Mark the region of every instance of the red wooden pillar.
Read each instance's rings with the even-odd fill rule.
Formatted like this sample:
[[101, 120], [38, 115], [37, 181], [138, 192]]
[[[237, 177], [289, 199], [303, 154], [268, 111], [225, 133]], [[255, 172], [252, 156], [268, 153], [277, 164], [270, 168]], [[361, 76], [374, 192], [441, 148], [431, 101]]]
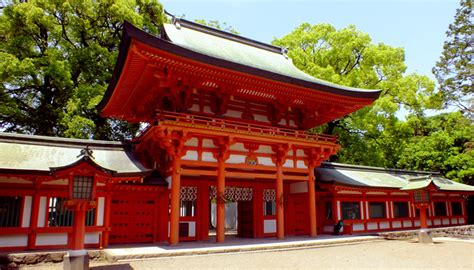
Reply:
[[254, 210], [254, 236], [255, 238], [259, 238], [264, 236], [263, 224], [264, 224], [263, 200], [263, 192], [262, 188], [258, 187], [259, 188], [254, 188], [253, 192]]
[[112, 192], [110, 191], [111, 185], [112, 184], [107, 183], [106, 185], [107, 193], [106, 191], [104, 210], [104, 220], [103, 227], [104, 225], [104, 230], [102, 234], [102, 240], [101, 247], [107, 247], [109, 243], [109, 235], [111, 230], [110, 223], [111, 203]]
[[315, 184], [314, 165], [310, 165], [309, 167], [308, 165], [309, 174], [308, 185], [309, 207], [310, 229], [310, 237], [316, 237], [317, 235], [317, 230], [316, 209], [316, 205]]
[[209, 187], [206, 185], [200, 185], [198, 188], [198, 194], [197, 205], [198, 217], [197, 226], [198, 230], [197, 239], [202, 241], [203, 240], [205, 241], [209, 239], [209, 209], [210, 205], [209, 194]]
[[40, 195], [39, 193], [36, 189], [33, 195], [32, 201], [31, 214], [28, 237], [28, 249], [34, 249], [36, 245], [36, 237], [37, 233], [36, 233], [38, 222], [39, 213], [40, 199]]
[[80, 207], [74, 211], [74, 220], [72, 240], [71, 247], [72, 250], [80, 250], [84, 249], [85, 224], [86, 210], [84, 207]]
[[276, 192], [277, 222], [277, 239], [284, 239], [285, 234], [284, 227], [284, 204], [283, 200], [284, 196], [283, 185], [283, 169], [282, 171], [283, 162], [277, 162], [276, 187]]
[[420, 228], [424, 229], [428, 228], [427, 223], [427, 207], [424, 205], [420, 205], [419, 209], [420, 211]]
[[179, 218], [180, 196], [180, 185], [181, 179], [180, 175], [181, 163], [181, 158], [179, 155], [175, 155], [172, 157], [171, 190], [171, 201], [170, 224], [170, 230], [169, 245], [177, 245], [179, 241]]
[[217, 184], [217, 207], [216, 238], [216, 242], [224, 242], [225, 238], [225, 197], [224, 199], [225, 191], [225, 162], [221, 157], [218, 161]]

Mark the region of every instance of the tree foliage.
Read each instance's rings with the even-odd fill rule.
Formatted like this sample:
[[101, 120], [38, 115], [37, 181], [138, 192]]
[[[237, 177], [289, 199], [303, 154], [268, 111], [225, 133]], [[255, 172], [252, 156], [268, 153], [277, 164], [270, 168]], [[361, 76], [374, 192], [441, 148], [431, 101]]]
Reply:
[[229, 25], [225, 22], [221, 22], [217, 20], [212, 20], [196, 19], [195, 22], [206, 26], [221, 30], [237, 35], [241, 34], [234, 28], [235, 27]]
[[102, 98], [114, 68], [120, 39], [123, 21], [127, 20], [151, 33], [158, 33], [164, 19], [162, 6], [156, 0], [138, 0], [70, 1], [62, 0], [46, 1], [13, 1], [3, 7], [0, 16], [0, 130], [36, 134], [86, 138], [119, 139], [130, 135], [130, 127], [125, 123], [100, 118], [95, 107]]
[[[407, 169], [440, 171], [447, 176], [459, 181], [469, 182], [473, 175], [474, 159], [472, 149], [473, 136], [473, 125], [461, 113], [455, 113], [432, 117], [425, 117], [426, 109], [442, 109], [443, 96], [435, 88], [435, 84], [428, 77], [414, 73], [406, 74], [406, 66], [404, 60], [404, 50], [381, 43], [374, 44], [368, 35], [359, 31], [352, 25], [339, 30], [328, 24], [311, 25], [304, 23], [289, 34], [279, 39], [274, 40], [274, 44], [288, 48], [288, 54], [296, 66], [311, 75], [334, 83], [366, 89], [382, 89], [382, 95], [373, 105], [330, 123], [322, 129], [327, 133], [338, 136], [342, 149], [332, 161], [364, 165]], [[402, 110], [407, 114], [407, 121], [400, 120], [397, 114]]]
[[449, 25], [447, 33], [447, 39], [444, 44], [442, 55], [433, 70], [439, 84], [440, 89], [444, 96], [445, 105], [456, 105], [466, 112], [472, 119], [474, 116], [474, 16], [472, 8], [472, 0], [460, 0], [460, 7], [457, 11], [453, 23]]

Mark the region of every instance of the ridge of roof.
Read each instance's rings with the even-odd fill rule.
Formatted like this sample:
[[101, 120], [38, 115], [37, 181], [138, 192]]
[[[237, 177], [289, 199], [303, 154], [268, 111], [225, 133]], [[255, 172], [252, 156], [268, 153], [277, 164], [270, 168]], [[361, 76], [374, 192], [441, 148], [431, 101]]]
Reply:
[[80, 139], [59, 137], [35, 135], [12, 133], [0, 132], [0, 142], [12, 143], [19, 142], [17, 143], [39, 145], [54, 146], [69, 147], [74, 148], [86, 146], [103, 149], [115, 149], [130, 150], [131, 144], [127, 142], [112, 141], [100, 140]]
[[171, 16], [173, 21], [172, 22], [177, 28], [184, 27], [207, 34], [237, 42], [238, 42], [276, 53], [284, 55], [286, 50], [282, 47], [277, 46], [259, 41], [245, 37], [222, 30], [197, 23], [181, 18], [179, 18], [169, 13], [166, 13]]
[[401, 169], [389, 168], [360, 165], [348, 164], [332, 162], [322, 162], [320, 167], [318, 168], [341, 168], [355, 170], [368, 171], [383, 172], [394, 173], [401, 174], [399, 173], [416, 174], [439, 176], [442, 175], [440, 172], [411, 170]]

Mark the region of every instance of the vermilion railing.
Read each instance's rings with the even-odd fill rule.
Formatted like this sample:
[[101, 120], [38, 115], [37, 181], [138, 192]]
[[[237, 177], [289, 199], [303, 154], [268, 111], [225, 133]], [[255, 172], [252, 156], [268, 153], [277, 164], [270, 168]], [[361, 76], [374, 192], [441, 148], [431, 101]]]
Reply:
[[181, 113], [169, 112], [164, 112], [162, 111], [157, 113], [157, 120], [160, 122], [173, 122], [180, 123], [197, 127], [204, 127], [202, 128], [230, 130], [236, 132], [243, 132], [251, 134], [255, 134], [271, 136], [278, 136], [303, 140], [336, 143], [336, 137], [328, 135], [311, 134], [305, 131], [302, 131], [284, 128], [261, 125], [225, 119], [214, 118], [210, 117]]

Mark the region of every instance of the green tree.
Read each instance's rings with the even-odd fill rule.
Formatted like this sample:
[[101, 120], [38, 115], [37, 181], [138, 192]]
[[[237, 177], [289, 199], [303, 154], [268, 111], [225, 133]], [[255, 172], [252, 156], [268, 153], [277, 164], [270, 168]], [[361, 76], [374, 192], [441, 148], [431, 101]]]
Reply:
[[123, 21], [127, 20], [150, 33], [157, 34], [163, 22], [164, 18], [162, 6], [155, 0], [134, 0], [74, 1], [58, 0], [48, 1], [10, 1], [2, 7], [0, 15], [0, 130], [36, 134], [85, 138], [118, 139], [131, 135], [128, 124], [117, 121], [102, 119], [95, 108], [102, 97], [112, 74], [118, 52]]
[[440, 89], [444, 96], [445, 106], [454, 105], [459, 107], [467, 113], [472, 119], [474, 116], [474, 25], [474, 16], [472, 8], [472, 0], [460, 0], [460, 7], [457, 11], [453, 23], [449, 25], [447, 33], [447, 39], [444, 44], [442, 55], [433, 70], [439, 84]]
[[226, 22], [222, 22], [222, 23], [217, 20], [212, 20], [196, 19], [195, 22], [206, 26], [221, 30], [237, 35], [241, 34], [233, 27], [229, 25], [228, 26]]
[[474, 184], [474, 124], [459, 112], [454, 112], [428, 117], [421, 117], [411, 116], [406, 122], [413, 132], [412, 135], [406, 143], [397, 163], [397, 167], [407, 169], [429, 171], [439, 171], [451, 179], [468, 184]]
[[422, 116], [424, 108], [439, 108], [441, 99], [435, 91], [434, 84], [428, 77], [416, 74], [405, 74], [404, 52], [403, 48], [395, 48], [382, 43], [374, 44], [368, 34], [360, 32], [353, 25], [339, 30], [328, 24], [311, 25], [305, 22], [283, 38], [274, 40], [274, 44], [288, 48], [288, 54], [296, 66], [311, 75], [335, 83], [355, 87], [369, 89], [382, 89], [382, 94], [373, 106], [365, 108], [348, 116], [330, 123], [326, 126], [325, 133], [339, 135], [339, 140], [343, 148], [333, 161], [378, 166], [395, 167], [398, 157], [403, 149], [405, 140], [410, 136], [409, 127], [399, 121], [395, 114], [403, 107], [407, 112]]

